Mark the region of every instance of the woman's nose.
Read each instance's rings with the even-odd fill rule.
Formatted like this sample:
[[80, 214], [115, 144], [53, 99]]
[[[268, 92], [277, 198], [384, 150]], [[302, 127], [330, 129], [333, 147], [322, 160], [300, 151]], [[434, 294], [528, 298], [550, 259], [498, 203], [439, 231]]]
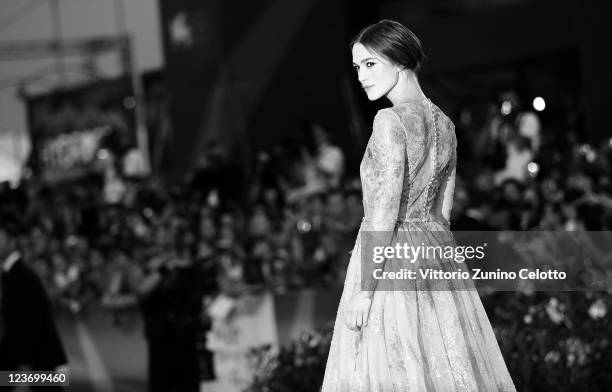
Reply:
[[367, 78], [366, 77], [365, 72], [360, 71], [358, 77], [359, 82], [363, 85], [365, 84]]

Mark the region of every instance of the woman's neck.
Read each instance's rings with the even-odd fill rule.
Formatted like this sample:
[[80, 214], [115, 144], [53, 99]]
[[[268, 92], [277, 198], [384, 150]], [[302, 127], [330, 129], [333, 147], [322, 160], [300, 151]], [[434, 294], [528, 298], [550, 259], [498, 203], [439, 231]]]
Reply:
[[400, 71], [398, 82], [389, 92], [386, 96], [391, 102], [395, 106], [407, 101], [414, 100], [422, 100], [426, 98], [419, 84], [415, 73], [410, 71]]

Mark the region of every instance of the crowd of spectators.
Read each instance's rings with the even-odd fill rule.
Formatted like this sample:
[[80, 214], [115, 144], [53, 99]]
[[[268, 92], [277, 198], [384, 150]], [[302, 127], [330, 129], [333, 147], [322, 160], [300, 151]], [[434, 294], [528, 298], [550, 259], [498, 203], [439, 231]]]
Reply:
[[100, 154], [102, 171], [78, 180], [50, 185], [25, 178], [16, 189], [4, 183], [0, 191], [0, 217], [20, 222], [22, 230], [19, 240], [24, 256], [40, 275], [54, 303], [77, 313], [92, 300], [116, 308], [135, 305], [148, 270], [162, 266], [172, 269], [186, 258], [195, 261], [215, 283], [224, 290], [237, 291], [265, 287], [281, 290], [307, 285], [311, 286], [332, 284], [340, 279], [349, 256], [348, 252], [361, 220], [362, 213], [359, 189], [337, 188], [338, 175], [331, 172], [342, 168], [342, 156], [333, 157], [339, 150], [325, 151], [322, 170], [318, 168], [319, 158], [317, 151], [310, 157], [305, 148], [301, 157], [311, 165], [310, 181], [300, 182], [290, 177], [301, 176], [307, 169], [297, 164], [290, 174], [280, 171], [275, 176], [271, 164], [279, 164], [280, 157], [263, 152], [258, 155], [254, 178], [245, 196], [244, 188], [237, 184], [235, 172], [223, 157], [223, 150], [213, 145], [194, 173], [178, 184], [171, 185], [159, 177], [140, 179], [117, 176], [118, 171], [110, 150]]
[[[341, 284], [363, 213], [358, 175], [345, 170], [343, 153], [330, 142], [324, 131], [314, 131], [316, 146], [311, 153], [303, 146], [277, 146], [257, 154], [246, 178], [220, 146], [213, 144], [194, 172], [185, 180], [172, 185], [157, 177], [133, 179], [116, 176], [94, 175], [64, 184], [47, 185], [25, 178], [16, 189], [3, 184], [0, 190], [0, 215], [21, 221], [23, 229], [20, 241], [25, 257], [39, 273], [55, 303], [76, 312], [92, 301], [116, 307], [134, 304], [143, 278], [152, 266], [172, 268], [186, 258], [193, 260], [224, 290], [237, 291], [264, 287], [276, 290], [287, 290], [295, 287]], [[459, 162], [451, 230], [610, 230], [612, 226], [612, 140], [596, 146], [575, 142], [571, 133], [560, 130], [551, 135], [528, 111], [514, 117], [507, 111], [492, 110], [485, 125], [477, 127], [462, 115], [455, 120], [459, 142]]]
[[[604, 140], [595, 145], [585, 142], [584, 130], [576, 130], [580, 126], [570, 119], [561, 119], [550, 125], [542, 124], [535, 112], [521, 108], [515, 94], [502, 95], [501, 105], [491, 103], [483, 124], [476, 127], [469, 112], [462, 111], [460, 118], [456, 120], [460, 155], [453, 213], [454, 217], [453, 230], [464, 230], [486, 228], [497, 230], [609, 230], [612, 225], [612, 138]], [[462, 156], [468, 158], [461, 167]]]

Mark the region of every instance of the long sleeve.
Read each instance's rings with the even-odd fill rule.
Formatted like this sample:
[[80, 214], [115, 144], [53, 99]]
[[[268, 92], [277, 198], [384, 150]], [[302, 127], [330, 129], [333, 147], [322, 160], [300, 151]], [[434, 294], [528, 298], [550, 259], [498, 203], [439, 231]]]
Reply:
[[[380, 110], [374, 119], [373, 132], [366, 151], [368, 169], [364, 187], [364, 196], [368, 201], [368, 210], [363, 230], [367, 231], [371, 240], [375, 241], [375, 246], [386, 246], [390, 245], [397, 222], [404, 183], [404, 174], [407, 169], [406, 146], [406, 133], [396, 114], [389, 110]], [[362, 265], [366, 267], [362, 275], [362, 288], [367, 291], [374, 291], [377, 282], [372, 275], [374, 268], [384, 268], [384, 263], [374, 265], [371, 260], [366, 260]]]
[[383, 110], [378, 113], [374, 120], [372, 136], [366, 152], [369, 163], [372, 167], [372, 175], [368, 180], [368, 198], [371, 204], [366, 222], [366, 229], [372, 231], [392, 231], [397, 221], [402, 192], [405, 166], [406, 162], [406, 134], [397, 117], [393, 112]]

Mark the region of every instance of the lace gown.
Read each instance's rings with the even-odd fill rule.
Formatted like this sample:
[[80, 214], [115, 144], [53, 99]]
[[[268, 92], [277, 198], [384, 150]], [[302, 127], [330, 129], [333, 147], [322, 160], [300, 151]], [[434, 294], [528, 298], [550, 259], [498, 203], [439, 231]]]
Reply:
[[[465, 287], [455, 288], [456, 283], [443, 281], [447, 289], [429, 290], [424, 282], [414, 281], [412, 289], [375, 290], [367, 326], [357, 333], [347, 328], [344, 321], [344, 312], [353, 294], [361, 289], [361, 238], [364, 231], [389, 231], [398, 242], [432, 245], [454, 243], [449, 224], [442, 216], [449, 216], [453, 193], [457, 143], [453, 123], [443, 112], [428, 100], [413, 100], [379, 111], [374, 120], [373, 130], [360, 166], [363, 194], [364, 218], [352, 252], [335, 325], [321, 392], [454, 391], [516, 391], [479, 296], [471, 281], [462, 281]], [[374, 284], [366, 278], [363, 287]]]

